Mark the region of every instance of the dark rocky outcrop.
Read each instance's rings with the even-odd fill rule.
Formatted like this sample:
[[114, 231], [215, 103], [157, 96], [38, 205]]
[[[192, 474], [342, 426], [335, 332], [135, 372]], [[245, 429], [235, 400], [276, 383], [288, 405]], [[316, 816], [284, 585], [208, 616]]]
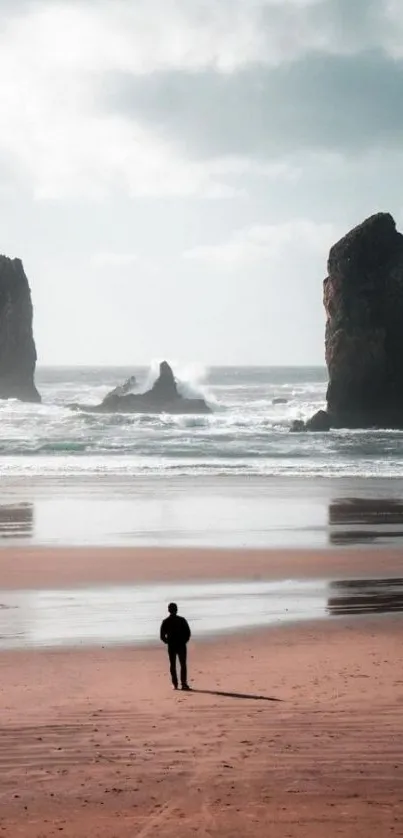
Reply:
[[291, 432], [296, 433], [304, 432], [307, 430], [306, 423], [302, 420], [298, 419], [293, 421], [290, 428]]
[[117, 386], [104, 397], [102, 404], [104, 406], [114, 402], [117, 397], [120, 398], [129, 394], [136, 388], [137, 384], [136, 378], [133, 374], [122, 384]]
[[160, 364], [159, 376], [150, 390], [144, 393], [129, 393], [120, 395], [117, 388], [109, 394], [99, 406], [72, 405], [73, 407], [91, 412], [101, 413], [105, 412], [128, 413], [160, 413], [183, 414], [202, 414], [211, 413], [211, 409], [203, 399], [186, 398], [180, 395], [171, 367], [165, 361]]
[[331, 426], [331, 420], [329, 415], [327, 411], [323, 410], [319, 410], [306, 422], [305, 426], [305, 430], [313, 432], [326, 432], [330, 430]]
[[403, 428], [403, 235], [397, 232], [394, 220], [389, 213], [377, 213], [353, 229], [330, 249], [328, 263], [328, 275], [324, 282], [324, 304], [326, 313], [325, 354], [329, 377], [327, 393], [327, 411], [320, 411], [302, 427], [292, 427], [292, 430], [328, 430], [332, 428]]
[[30, 289], [23, 267], [22, 262], [18, 259], [10, 259], [4, 256], [0, 256], [0, 399], [8, 399], [13, 398], [28, 402], [41, 402], [40, 396], [35, 386], [34, 376], [37, 357], [32, 328], [33, 312]]
[[305, 421], [299, 419], [293, 421], [290, 430], [295, 433], [311, 431], [309, 432], [328, 432], [331, 427], [331, 422], [329, 414], [325, 410], [320, 410], [312, 416], [309, 420]]
[[277, 398], [273, 398], [272, 403], [274, 405], [283, 405], [288, 403], [288, 399], [281, 397], [275, 397]]
[[380, 213], [370, 217], [351, 231], [330, 249], [328, 264], [328, 276], [324, 282], [324, 302], [327, 318], [325, 343], [329, 382], [327, 393], [327, 406], [332, 427], [378, 427], [403, 428], [403, 237], [397, 230], [391, 214]]

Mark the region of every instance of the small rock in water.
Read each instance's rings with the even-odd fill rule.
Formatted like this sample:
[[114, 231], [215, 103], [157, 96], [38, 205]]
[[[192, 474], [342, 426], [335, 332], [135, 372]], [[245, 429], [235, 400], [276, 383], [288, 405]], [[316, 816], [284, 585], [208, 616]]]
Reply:
[[316, 432], [325, 432], [329, 431], [331, 427], [331, 423], [329, 415], [326, 411], [320, 410], [312, 416], [306, 423], [305, 428], [307, 431]]
[[292, 423], [291, 428], [291, 432], [305, 432], [306, 430], [306, 426], [304, 421], [302, 420], [294, 420]]

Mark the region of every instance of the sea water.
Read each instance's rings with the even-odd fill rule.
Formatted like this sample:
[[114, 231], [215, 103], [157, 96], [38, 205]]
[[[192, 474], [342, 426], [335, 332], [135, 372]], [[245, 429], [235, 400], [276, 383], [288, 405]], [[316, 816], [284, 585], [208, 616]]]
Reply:
[[261, 547], [345, 545], [351, 543], [400, 543], [403, 537], [403, 432], [334, 430], [329, 433], [289, 433], [293, 419], [305, 419], [325, 405], [327, 380], [326, 371], [320, 368], [181, 368], [174, 364], [179, 389], [186, 397], [204, 397], [212, 409], [209, 415], [98, 414], [70, 408], [73, 403], [97, 405], [111, 389], [135, 373], [140, 393], [150, 387], [158, 372], [158, 364], [148, 368], [66, 368], [37, 370], [37, 383], [44, 400], [40, 406], [13, 401], [0, 402], [0, 543], [85, 544], [187, 545]]
[[327, 378], [323, 368], [216, 367], [209, 370], [190, 368], [177, 371], [179, 386], [184, 395], [206, 398], [212, 409], [211, 415], [166, 415], [95, 414], [70, 409], [70, 403], [95, 404], [101, 401], [108, 391], [133, 373], [138, 377], [140, 391], [149, 386], [154, 375], [148, 369], [102, 368], [76, 368], [38, 369], [37, 384], [44, 399], [41, 405], [22, 404], [16, 401], [0, 402], [0, 473], [2, 477], [37, 477], [41, 476], [92, 477], [99, 475], [115, 477], [168, 476], [215, 476], [394, 477], [403, 476], [403, 433], [396, 431], [352, 431], [340, 430], [317, 434], [290, 434], [293, 419], [308, 417], [325, 405]]

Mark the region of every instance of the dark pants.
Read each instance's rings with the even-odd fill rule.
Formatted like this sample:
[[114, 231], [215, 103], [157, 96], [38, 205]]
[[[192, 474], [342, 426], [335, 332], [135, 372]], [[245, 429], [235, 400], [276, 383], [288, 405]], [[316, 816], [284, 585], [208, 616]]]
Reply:
[[178, 657], [180, 665], [180, 673], [181, 685], [183, 686], [187, 685], [187, 650], [186, 645], [178, 647], [168, 646], [168, 652], [170, 664], [170, 670], [173, 686], [178, 687], [178, 681], [176, 665], [176, 658]]

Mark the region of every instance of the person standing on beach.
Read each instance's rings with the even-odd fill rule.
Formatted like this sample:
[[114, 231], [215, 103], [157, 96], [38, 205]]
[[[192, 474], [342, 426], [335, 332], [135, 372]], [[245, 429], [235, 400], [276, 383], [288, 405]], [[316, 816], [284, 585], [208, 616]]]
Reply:
[[169, 603], [168, 608], [169, 616], [163, 620], [160, 630], [160, 640], [167, 645], [170, 665], [170, 672], [173, 686], [176, 691], [178, 688], [178, 679], [176, 665], [177, 658], [179, 658], [181, 686], [183, 691], [190, 691], [187, 681], [187, 644], [191, 636], [190, 626], [184, 617], [178, 615], [178, 607], [176, 603]]

